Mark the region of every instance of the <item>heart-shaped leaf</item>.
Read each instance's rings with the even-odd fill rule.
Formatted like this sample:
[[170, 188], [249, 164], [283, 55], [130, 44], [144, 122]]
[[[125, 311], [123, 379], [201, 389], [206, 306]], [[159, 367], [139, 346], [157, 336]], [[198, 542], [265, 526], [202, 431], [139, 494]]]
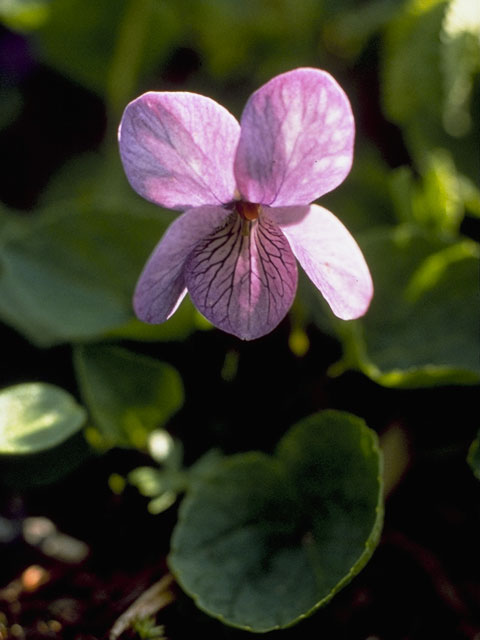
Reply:
[[335, 411], [327, 411], [309, 417], [293, 427], [281, 441], [274, 457], [256, 452], [236, 455], [219, 462], [209, 474], [202, 475], [189, 491], [181, 506], [179, 520], [173, 535], [169, 564], [183, 589], [192, 596], [202, 610], [230, 625], [257, 632], [264, 632], [292, 625], [329, 601], [368, 561], [379, 539], [382, 521], [381, 459], [375, 434], [358, 417]]

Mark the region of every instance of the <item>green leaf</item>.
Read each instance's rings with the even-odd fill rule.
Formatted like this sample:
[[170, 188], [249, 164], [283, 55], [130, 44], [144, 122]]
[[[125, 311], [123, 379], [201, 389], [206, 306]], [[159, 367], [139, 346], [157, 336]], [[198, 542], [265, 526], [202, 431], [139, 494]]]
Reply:
[[[137, 80], [152, 71], [163, 61], [178, 34], [180, 24], [169, 3], [152, 0], [114, 0], [97, 0], [93, 2], [85, 2], [81, 0], [52, 0], [47, 21], [37, 33], [39, 51], [47, 63], [82, 85], [102, 95], [107, 93], [113, 61], [115, 66], [119, 40], [124, 39], [125, 19], [130, 17], [129, 6], [136, 5], [139, 12], [148, 12], [145, 24], [140, 25], [143, 34], [131, 34], [131, 58], [135, 60], [135, 70], [138, 74]], [[129, 61], [124, 59], [124, 64], [129, 65]], [[130, 77], [126, 81], [130, 85]]]
[[473, 135], [466, 135], [470, 132], [472, 121], [469, 113], [474, 76], [479, 71], [478, 12], [470, 0], [406, 0], [396, 18], [389, 22], [385, 31], [381, 79], [383, 104], [386, 117], [402, 127], [402, 134], [414, 163], [420, 167], [427, 161], [426, 154], [435, 149], [447, 149], [452, 152], [457, 170], [475, 181], [478, 173], [478, 145]]
[[480, 70], [480, 12], [474, 2], [470, 0], [451, 0], [448, 7], [442, 27], [441, 41], [442, 66], [444, 81], [444, 100], [443, 121], [446, 131], [453, 136], [463, 136], [471, 131], [472, 119], [470, 112], [470, 105], [474, 84], [474, 77]]
[[102, 434], [107, 445], [131, 446], [141, 448], [146, 446], [149, 433], [165, 424], [175, 412], [179, 410], [183, 403], [183, 386], [178, 372], [171, 366], [148, 357], [139, 355], [120, 347], [105, 345], [93, 345], [76, 348], [74, 360], [82, 395], [96, 425]]
[[478, 293], [479, 275], [479, 246], [472, 241], [450, 242], [408, 227], [401, 228], [380, 230], [362, 236], [362, 246], [374, 280], [375, 292], [370, 309], [361, 320], [347, 323], [336, 322], [337, 329], [344, 342], [344, 358], [330, 373], [337, 374], [349, 367], [358, 368], [378, 382], [387, 386], [413, 387], [460, 383], [475, 384], [480, 380], [480, 365], [477, 354], [479, 305]]
[[0, 22], [4, 23], [9, 29], [27, 32], [38, 28], [47, 20], [50, 8], [49, 0], [2, 0], [0, 3]]
[[389, 185], [390, 170], [374, 148], [370, 144], [368, 140], [364, 139], [359, 142], [359, 150], [356, 154], [356, 159], [348, 179], [341, 187], [326, 195], [322, 198], [322, 205], [341, 216], [342, 221], [353, 234], [371, 229], [375, 226], [383, 226], [389, 224], [395, 224], [395, 219], [392, 213], [392, 206]]
[[[245, 78], [255, 78], [256, 87], [279, 71], [300, 66], [313, 49], [317, 47], [318, 33], [317, 26], [323, 14], [323, 6], [315, 0], [304, 0], [300, 3], [295, 0], [278, 0], [274, 2], [259, 2], [255, 0], [212, 2], [208, 0], [189, 0], [181, 4], [175, 3], [183, 24], [202, 60], [202, 64], [211, 75], [231, 81], [235, 76]], [[262, 65], [257, 63], [261, 55]]]
[[27, 224], [22, 225], [6, 236], [0, 250], [0, 317], [21, 332], [38, 346], [47, 346], [68, 341], [86, 341], [102, 338], [110, 332], [121, 338], [125, 327], [125, 335], [132, 339], [154, 339], [182, 337], [194, 329], [192, 308], [158, 328], [134, 322], [131, 300], [135, 284], [149, 254], [162, 235], [171, 217], [162, 210], [149, 213], [114, 212], [101, 209], [83, 209], [70, 202], [61, 206], [49, 208]]
[[407, 0], [396, 18], [390, 22], [385, 35], [383, 79], [383, 99], [386, 112], [391, 119], [400, 124], [422, 115], [429, 115], [438, 122], [441, 107], [442, 91], [442, 82], [440, 64], [440, 45], [438, 36], [440, 32], [447, 4], [446, 0]]
[[376, 436], [360, 419], [346, 413], [327, 411], [307, 418], [292, 428], [281, 441], [273, 458], [258, 452], [242, 454], [219, 461], [209, 474], [200, 476], [181, 505], [179, 519], [173, 535], [169, 564], [183, 589], [194, 598], [201, 609], [227, 624], [251, 631], [262, 632], [290, 626], [328, 602], [368, 561], [379, 539], [382, 521], [381, 461]]
[[342, 58], [351, 59], [357, 58], [370, 39], [387, 24], [398, 11], [398, 3], [393, 0], [374, 0], [351, 9], [338, 5], [342, 8], [327, 22], [324, 28], [324, 36], [329, 49]]
[[80, 429], [85, 422], [86, 414], [83, 408], [79, 406], [73, 397], [63, 390], [50, 384], [42, 383], [25, 383], [9, 387], [0, 392], [0, 454], [31, 454], [51, 448], [64, 441]]
[[438, 149], [425, 153], [425, 161], [422, 167], [420, 180], [415, 181], [411, 167], [403, 166], [391, 172], [390, 177], [391, 195], [399, 222], [412, 222], [431, 231], [446, 233], [457, 233], [464, 214], [464, 206], [467, 194], [462, 189], [461, 179], [457, 172], [451, 154], [444, 149]]
[[472, 443], [470, 447], [467, 460], [473, 471], [475, 476], [480, 480], [480, 429], [477, 436]]

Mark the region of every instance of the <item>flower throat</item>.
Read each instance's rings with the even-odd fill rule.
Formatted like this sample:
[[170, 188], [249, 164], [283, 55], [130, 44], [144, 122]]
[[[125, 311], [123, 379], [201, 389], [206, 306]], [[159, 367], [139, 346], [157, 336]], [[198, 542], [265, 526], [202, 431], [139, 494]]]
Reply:
[[235, 204], [235, 209], [241, 218], [242, 220], [242, 236], [248, 236], [249, 234], [251, 223], [255, 221], [258, 217], [260, 212], [260, 204], [252, 203], [244, 201], [237, 201]]

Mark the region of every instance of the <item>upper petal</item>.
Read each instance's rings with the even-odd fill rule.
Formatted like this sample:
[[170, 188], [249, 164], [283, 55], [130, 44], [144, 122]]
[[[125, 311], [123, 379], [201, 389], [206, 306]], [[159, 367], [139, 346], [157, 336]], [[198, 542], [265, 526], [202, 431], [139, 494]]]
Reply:
[[131, 102], [125, 109], [119, 129], [120, 153], [126, 174], [131, 185], [141, 196], [155, 203], [168, 208], [183, 210], [197, 206], [223, 204], [233, 199], [235, 188], [233, 162], [240, 131], [239, 123], [227, 110], [209, 98], [197, 94], [182, 92], [148, 92]]
[[230, 213], [221, 207], [204, 206], [190, 210], [178, 217], [170, 226], [152, 253], [138, 281], [134, 295], [134, 310], [139, 319], [149, 323], [158, 324], [168, 319], [174, 312], [186, 293], [186, 288], [184, 276], [184, 264], [187, 257], [199, 240], [208, 235], [220, 225], [224, 224], [225, 219]]
[[243, 221], [235, 212], [223, 226], [199, 242], [190, 255], [185, 266], [186, 283], [195, 306], [214, 324], [225, 331], [247, 340], [257, 338], [268, 333], [276, 327], [289, 310], [296, 292], [297, 280], [296, 262], [286, 239], [276, 224], [263, 215], [254, 222]]
[[279, 75], [257, 90], [248, 101], [241, 119], [241, 134], [234, 167], [238, 187], [244, 199], [254, 202], [277, 206], [300, 205], [307, 204], [333, 189], [342, 182], [350, 170], [352, 162], [354, 138], [354, 121], [349, 101], [343, 90], [327, 72], [318, 69], [302, 68]]
[[362, 253], [356, 242], [340, 220], [327, 210], [317, 205], [306, 207], [279, 208], [271, 210], [272, 217], [279, 225], [289, 242], [293, 252], [311, 280], [319, 288], [335, 315], [345, 320], [353, 319], [362, 316], [367, 310], [373, 294], [373, 285], [370, 273]]

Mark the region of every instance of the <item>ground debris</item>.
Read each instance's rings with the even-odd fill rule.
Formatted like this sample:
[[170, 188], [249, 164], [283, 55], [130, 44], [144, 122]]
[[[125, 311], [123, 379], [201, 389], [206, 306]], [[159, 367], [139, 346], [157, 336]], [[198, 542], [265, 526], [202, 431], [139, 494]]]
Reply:
[[172, 574], [166, 574], [139, 596], [117, 620], [112, 627], [109, 636], [109, 640], [115, 640], [137, 621], [142, 619], [149, 618], [168, 605], [175, 600], [175, 594], [171, 588], [174, 581]]
[[27, 517], [23, 522], [23, 535], [26, 542], [31, 545], [38, 548], [44, 554], [58, 561], [70, 564], [78, 564], [84, 561], [89, 553], [89, 547], [82, 541], [59, 531], [54, 523], [49, 519], [45, 517]]

